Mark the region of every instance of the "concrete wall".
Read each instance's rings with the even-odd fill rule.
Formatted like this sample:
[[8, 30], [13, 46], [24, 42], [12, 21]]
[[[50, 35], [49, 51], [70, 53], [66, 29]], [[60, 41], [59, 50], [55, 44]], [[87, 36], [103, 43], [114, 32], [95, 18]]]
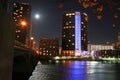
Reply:
[[7, 13], [7, 1], [9, 0], [0, 0], [0, 80], [12, 80], [12, 72], [13, 58], [13, 52], [14, 38], [14, 31], [15, 33], [14, 29], [14, 25], [12, 24], [12, 20], [10, 18]]

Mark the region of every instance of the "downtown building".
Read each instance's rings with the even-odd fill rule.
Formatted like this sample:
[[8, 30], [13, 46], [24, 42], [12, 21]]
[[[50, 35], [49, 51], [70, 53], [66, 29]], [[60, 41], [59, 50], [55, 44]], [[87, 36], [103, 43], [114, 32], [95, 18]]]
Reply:
[[62, 31], [62, 55], [69, 56], [78, 56], [83, 55], [81, 54], [87, 51], [88, 39], [88, 33], [87, 35], [88, 31], [88, 15], [85, 13], [83, 13], [79, 11], [67, 11], [69, 12], [64, 12], [63, 16]]
[[13, 19], [14, 20], [16, 25], [16, 29], [15, 34], [16, 32], [15, 36], [15, 40], [25, 45], [30, 44], [28, 42], [30, 39], [30, 28], [31, 30], [30, 26], [31, 28], [30, 24], [31, 10], [31, 5], [28, 3], [14, 2], [13, 5], [12, 15]]
[[54, 57], [59, 55], [59, 41], [58, 37], [54, 37], [53, 39], [45, 38], [40, 38], [39, 43], [39, 48], [40, 56], [47, 57], [45, 58], [50, 57]]

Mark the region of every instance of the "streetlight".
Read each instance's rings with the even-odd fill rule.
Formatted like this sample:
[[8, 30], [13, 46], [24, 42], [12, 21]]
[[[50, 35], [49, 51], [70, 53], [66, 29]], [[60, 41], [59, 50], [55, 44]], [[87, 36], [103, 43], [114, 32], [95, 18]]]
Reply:
[[22, 27], [23, 27], [27, 25], [26, 21], [21, 21], [21, 23], [20, 23]]
[[[32, 37], [32, 27], [33, 29], [32, 25], [32, 21], [34, 20], [31, 20], [30, 29], [30, 37], [29, 38], [30, 40], [30, 48], [32, 43], [31, 42], [32, 41], [35, 39]], [[40, 15], [39, 14], [35, 14], [33, 17], [38, 20], [40, 17]], [[34, 43], [35, 45], [35, 42]]]

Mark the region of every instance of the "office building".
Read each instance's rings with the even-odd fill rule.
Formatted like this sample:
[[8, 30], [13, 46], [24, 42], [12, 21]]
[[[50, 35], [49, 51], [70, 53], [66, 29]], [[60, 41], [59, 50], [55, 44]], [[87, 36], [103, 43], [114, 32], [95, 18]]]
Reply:
[[14, 2], [13, 5], [12, 15], [14, 22], [15, 20], [16, 27], [16, 31], [15, 40], [16, 40], [22, 43], [22, 44], [26, 44], [26, 42], [29, 38], [30, 40], [30, 26], [31, 28], [30, 23], [31, 9], [31, 5], [28, 3], [19, 3], [21, 2], [17, 3], [19, 2]]
[[59, 54], [59, 39], [56, 37], [52, 39], [46, 38], [40, 38], [39, 43], [39, 49], [40, 55], [50, 57], [58, 56]]
[[79, 56], [81, 55], [83, 51], [87, 51], [88, 37], [87, 32], [88, 34], [88, 15], [85, 13], [78, 11], [67, 11], [69, 12], [64, 12], [63, 16], [62, 31], [62, 54], [67, 56], [71, 55], [72, 56]]
[[89, 52], [94, 51], [107, 50], [115, 50], [115, 44], [114, 43], [112, 44], [88, 44], [88, 50]]

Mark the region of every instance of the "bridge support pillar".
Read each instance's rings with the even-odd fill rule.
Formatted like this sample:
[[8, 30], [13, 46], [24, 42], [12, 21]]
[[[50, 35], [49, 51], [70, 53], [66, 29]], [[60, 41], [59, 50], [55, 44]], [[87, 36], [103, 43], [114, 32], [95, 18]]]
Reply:
[[13, 53], [14, 39], [14, 33], [15, 33], [14, 29], [15, 29], [12, 23], [12, 19], [11, 21], [9, 15], [8, 17], [7, 8], [7, 1], [9, 0], [0, 0], [0, 80], [12, 80], [12, 72], [13, 58]]

